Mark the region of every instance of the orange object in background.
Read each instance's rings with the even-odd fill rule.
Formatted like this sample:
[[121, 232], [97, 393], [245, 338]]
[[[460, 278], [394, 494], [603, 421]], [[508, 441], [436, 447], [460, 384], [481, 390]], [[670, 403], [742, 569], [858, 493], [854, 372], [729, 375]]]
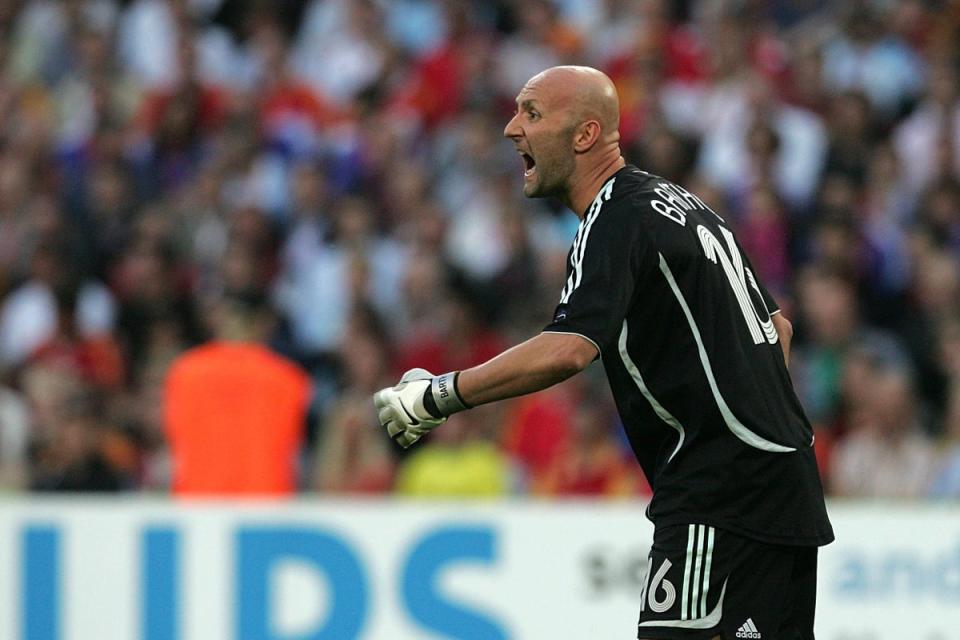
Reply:
[[165, 427], [172, 451], [174, 494], [185, 496], [289, 495], [296, 491], [296, 459], [302, 443], [310, 390], [309, 377], [293, 363], [258, 344], [216, 341], [189, 351], [174, 362], [167, 380], [165, 404]]

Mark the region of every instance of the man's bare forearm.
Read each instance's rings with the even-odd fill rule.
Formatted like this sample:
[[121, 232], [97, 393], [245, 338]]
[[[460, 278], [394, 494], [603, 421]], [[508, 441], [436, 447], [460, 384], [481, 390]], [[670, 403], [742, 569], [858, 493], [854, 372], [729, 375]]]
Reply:
[[458, 391], [465, 402], [473, 406], [539, 391], [565, 380], [587, 366], [597, 356], [597, 348], [587, 339], [577, 335], [544, 332], [504, 352], [483, 364], [461, 372], [457, 381]]

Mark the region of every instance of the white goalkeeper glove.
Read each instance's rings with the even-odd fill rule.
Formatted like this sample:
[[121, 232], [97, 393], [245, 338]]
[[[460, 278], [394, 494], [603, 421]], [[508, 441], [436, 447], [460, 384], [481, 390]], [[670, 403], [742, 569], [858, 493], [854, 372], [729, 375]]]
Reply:
[[424, 369], [416, 368], [406, 372], [396, 386], [380, 390], [374, 396], [374, 403], [377, 410], [380, 424], [387, 429], [388, 434], [404, 448], [408, 448], [428, 432], [443, 423], [450, 414], [470, 408], [460, 397], [456, 387], [456, 378], [460, 372], [453, 372], [437, 376]]

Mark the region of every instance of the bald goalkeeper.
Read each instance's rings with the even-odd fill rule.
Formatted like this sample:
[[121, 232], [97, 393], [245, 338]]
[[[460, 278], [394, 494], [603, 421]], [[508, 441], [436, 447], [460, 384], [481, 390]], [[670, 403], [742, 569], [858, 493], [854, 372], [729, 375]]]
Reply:
[[521, 155], [525, 196], [557, 198], [579, 217], [580, 224], [568, 257], [567, 277], [551, 322], [536, 336], [475, 368], [436, 375], [419, 368], [406, 372], [399, 383], [374, 395], [380, 422], [400, 445], [409, 447], [452, 414], [482, 404], [538, 391], [564, 380], [601, 358], [628, 438], [654, 492], [646, 513], [656, 527], [638, 620], [638, 638], [813, 640], [818, 547], [834, 540], [812, 449], [813, 433], [794, 392], [787, 369], [791, 327], [760, 280], [728, 225], [699, 197], [680, 186], [625, 163], [619, 145], [619, 107], [615, 87], [603, 73], [587, 67], [553, 67], [531, 78], [517, 96], [517, 111], [503, 131]]

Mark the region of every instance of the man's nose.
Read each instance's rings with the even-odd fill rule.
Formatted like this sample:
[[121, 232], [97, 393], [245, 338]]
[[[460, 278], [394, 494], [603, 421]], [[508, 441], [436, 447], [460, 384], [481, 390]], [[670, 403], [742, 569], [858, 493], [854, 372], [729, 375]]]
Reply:
[[515, 114], [506, 125], [503, 132], [504, 137], [510, 138], [514, 138], [520, 136], [522, 132], [517, 122], [518, 116], [520, 114]]

